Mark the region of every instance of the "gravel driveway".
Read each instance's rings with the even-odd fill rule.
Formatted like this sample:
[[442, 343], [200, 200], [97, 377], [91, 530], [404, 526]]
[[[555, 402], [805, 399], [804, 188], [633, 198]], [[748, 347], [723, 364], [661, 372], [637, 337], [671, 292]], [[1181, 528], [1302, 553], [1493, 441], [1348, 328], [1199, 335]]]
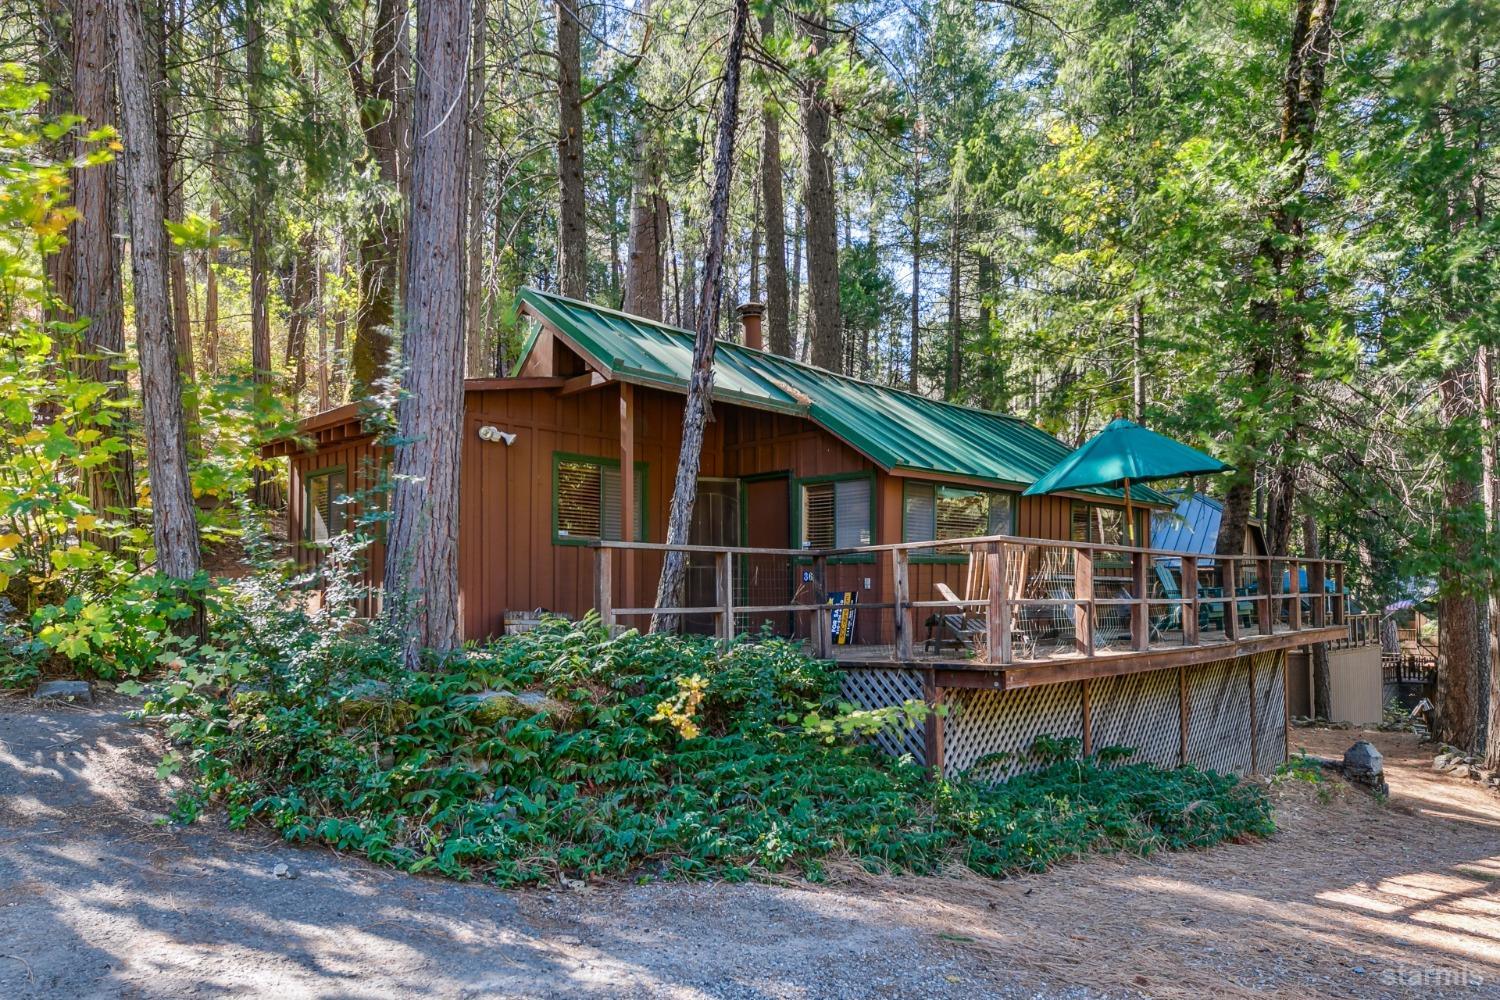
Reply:
[[[1276, 793], [1282, 833], [1271, 841], [1149, 859], [1089, 860], [1040, 876], [992, 882], [975, 878], [856, 880], [832, 889], [761, 886], [662, 885], [571, 891], [506, 891], [396, 873], [321, 849], [292, 847], [261, 831], [231, 832], [214, 816], [183, 830], [161, 822], [168, 798], [153, 772], [160, 748], [155, 735], [126, 721], [124, 704], [46, 707], [0, 698], [0, 998], [243, 996], [308, 997], [649, 997], [704, 998], [1232, 996], [1500, 996], [1500, 799], [1485, 790], [1423, 772], [1423, 755], [1411, 741], [1379, 737], [1392, 761], [1393, 804], [1384, 808], [1342, 785], [1318, 795], [1311, 786]], [[1357, 734], [1337, 732], [1298, 737], [1342, 747]]]

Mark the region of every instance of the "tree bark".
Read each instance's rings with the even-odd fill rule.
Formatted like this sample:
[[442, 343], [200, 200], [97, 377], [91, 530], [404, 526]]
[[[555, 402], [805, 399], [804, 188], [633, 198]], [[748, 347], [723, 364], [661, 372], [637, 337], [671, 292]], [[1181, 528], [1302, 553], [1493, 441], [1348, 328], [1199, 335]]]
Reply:
[[[1283, 93], [1280, 146], [1291, 165], [1284, 182], [1271, 198], [1270, 233], [1261, 241], [1256, 254], [1257, 265], [1271, 274], [1274, 288], [1249, 306], [1261, 340], [1251, 351], [1249, 374], [1252, 387], [1268, 399], [1273, 388], [1275, 347], [1284, 332], [1285, 318], [1279, 304], [1280, 286], [1292, 263], [1304, 252], [1300, 214], [1294, 202], [1305, 184], [1324, 90], [1338, 0], [1296, 0]], [[1249, 453], [1240, 457], [1225, 501], [1218, 542], [1233, 547], [1217, 549], [1222, 555], [1240, 551], [1259, 464], [1263, 457], [1258, 451], [1270, 442], [1253, 442]], [[1296, 476], [1295, 427], [1291, 449], [1284, 449], [1283, 471], [1278, 480], [1277, 512], [1290, 506]], [[1273, 542], [1289, 537], [1289, 519], [1285, 517], [1274, 526]], [[1301, 366], [1294, 353], [1293, 370]], [[1291, 406], [1301, 405], [1294, 393]]]
[[[1313, 717], [1332, 721], [1331, 710], [1331, 681], [1328, 644], [1320, 642], [1309, 645], [1308, 652], [1313, 670], [1313, 698], [1312, 713]], [[1321, 559], [1321, 551], [1316, 522], [1312, 513], [1308, 512], [1303, 517], [1304, 553], [1310, 559]]]
[[[123, 401], [129, 395], [124, 373], [118, 370], [125, 353], [120, 265], [113, 230], [116, 214], [114, 163], [72, 170], [73, 203], [78, 215], [68, 235], [72, 257], [68, 295], [73, 318], [90, 321], [82, 336], [86, 357], [79, 362], [78, 373], [84, 378], [108, 384], [112, 400]], [[86, 120], [80, 130], [84, 133], [115, 124], [115, 85], [112, 16], [108, 0], [78, 0], [73, 9], [72, 40], [72, 77], [75, 112]], [[88, 473], [87, 489], [95, 513], [129, 519], [135, 500], [133, 462], [127, 434], [119, 434], [128, 447]], [[107, 548], [116, 548], [114, 537], [100, 536], [95, 540]], [[87, 143], [79, 142], [74, 155], [83, 156]]]
[[[382, 184], [399, 200], [405, 185], [402, 103], [406, 48], [403, 41], [407, 8], [405, 0], [379, 0], [374, 28], [370, 35], [369, 70], [337, 23], [331, 5], [323, 9], [323, 22], [344, 60], [357, 105], [368, 157], [375, 163]], [[405, 241], [399, 204], [372, 205], [359, 247], [359, 303], [349, 365], [350, 395], [355, 398], [367, 396], [374, 383], [388, 374], [397, 292], [400, 285], [401, 251]]]
[[[1500, 442], [1497, 438], [1496, 414], [1497, 398], [1494, 348], [1482, 344], [1477, 351], [1481, 437], [1481, 497], [1489, 551], [1494, 552], [1500, 539]], [[1500, 770], [1500, 581], [1492, 569], [1487, 588], [1487, 627], [1485, 633], [1488, 674], [1486, 737], [1486, 766], [1492, 770]]]
[[487, 234], [488, 214], [485, 209], [484, 198], [487, 169], [484, 135], [485, 111], [485, 84], [487, 0], [473, 0], [472, 53], [469, 84], [470, 118], [470, 157], [468, 165], [469, 202], [468, 211], [466, 278], [467, 333], [466, 370], [468, 377], [484, 377], [493, 367], [488, 356], [491, 352], [491, 339], [486, 318], [483, 271], [483, 250]]
[[[714, 184], [710, 204], [710, 224], [695, 338], [693, 366], [684, 412], [682, 440], [667, 528], [667, 544], [687, 544], [696, 496], [703, 438], [712, 394], [715, 332], [721, 298], [723, 263], [734, 158], [734, 141], [738, 120], [740, 72], [748, 16], [748, 0], [736, 0], [726, 56], [723, 95], [716, 136]], [[665, 554], [655, 608], [681, 607], [688, 553], [671, 551]], [[679, 616], [658, 612], [651, 620], [652, 632], [676, 631]]]
[[908, 352], [909, 358], [908, 388], [913, 392], [919, 391], [919, 366], [921, 333], [920, 317], [922, 250], [922, 200], [920, 158], [920, 149], [914, 156], [912, 180], [912, 247], [911, 251], [912, 287], [910, 307]]
[[[1440, 533], [1445, 556], [1439, 570], [1439, 632], [1436, 695], [1437, 724], [1433, 734], [1440, 740], [1464, 750], [1474, 750], [1477, 717], [1478, 637], [1478, 609], [1468, 576], [1475, 557], [1475, 539], [1464, 523], [1478, 502], [1477, 485], [1465, 469], [1464, 456], [1450, 456], [1444, 495], [1445, 502]], [[1474, 374], [1464, 363], [1445, 371], [1439, 385], [1439, 405], [1444, 426], [1452, 432], [1474, 417]]]
[[[130, 223], [130, 237], [144, 432], [152, 498], [153, 534], [159, 571], [179, 581], [195, 576], [201, 565], [198, 531], [191, 489], [176, 336], [172, 328], [164, 220], [165, 204], [151, 89], [152, 72], [145, 27], [138, 0], [114, 0], [116, 39]], [[187, 628], [201, 637], [204, 622], [198, 614]]]
[[409, 669], [422, 666], [421, 650], [451, 651], [460, 641], [457, 547], [460, 460], [463, 440], [464, 267], [469, 123], [467, 119], [471, 6], [468, 0], [447, 3], [423, 2], [418, 7], [414, 132], [422, 138], [414, 150], [410, 203], [405, 332], [402, 341], [403, 396], [397, 407], [398, 439], [392, 466], [393, 489], [384, 577], [393, 608], [406, 635], [405, 657]]
[[[632, 182], [631, 205], [623, 302], [624, 312], [659, 321], [663, 318], [663, 289], [668, 206], [662, 190], [662, 150], [653, 135], [653, 126], [643, 114], [637, 124], [634, 173]], [[641, 6], [640, 17], [648, 23], [651, 15], [651, 0], [647, 0]]]
[[[768, 94], [762, 105], [761, 194], [765, 241], [765, 284], [767, 343], [770, 352], [790, 358], [793, 353], [786, 254], [785, 207], [780, 140], [780, 113], [772, 95]], [[768, 5], [760, 18], [760, 36], [763, 44], [774, 34], [774, 5]]]
[[558, 262], [559, 290], [566, 296], [583, 300], [587, 293], [587, 273], [586, 252], [587, 240], [585, 191], [583, 173], [583, 109], [581, 87], [580, 27], [577, 17], [577, 0], [552, 0], [556, 19], [558, 123], [557, 142], [557, 164], [559, 181]]
[[292, 380], [288, 394], [294, 415], [299, 411], [301, 397], [307, 385], [307, 332], [313, 318], [317, 288], [317, 258], [316, 235], [310, 227], [300, 236], [293, 266], [287, 323], [286, 364], [292, 371]]
[[[803, 198], [806, 208], [806, 228], [809, 305], [807, 335], [811, 343], [811, 363], [828, 371], [840, 371], [843, 353], [839, 290], [838, 238], [832, 159], [829, 152], [831, 110], [825, 80], [811, 79], [803, 82], [802, 104], [803, 144]], [[798, 15], [799, 27], [804, 38], [814, 51], [821, 51], [829, 45], [825, 17], [821, 9]]]
[[[245, 46], [250, 110], [248, 116], [247, 147], [258, 155], [251, 165], [252, 202], [246, 220], [249, 236], [249, 252], [252, 376], [256, 408], [263, 412], [271, 403], [272, 360], [269, 315], [269, 234], [267, 230], [267, 211], [271, 198], [270, 183], [265, 158], [260, 155], [264, 141], [262, 118], [264, 113], [265, 41], [259, 14], [260, 0], [245, 0]], [[267, 470], [258, 468], [253, 473], [255, 503], [263, 507], [271, 506], [272, 482]]]
[[1139, 423], [1145, 420], [1146, 391], [1145, 308], [1143, 297], [1137, 296], [1132, 300], [1131, 309], [1133, 408], [1134, 420]]
[[947, 313], [949, 332], [949, 361], [945, 397], [951, 401], [957, 398], [961, 382], [963, 354], [961, 315], [961, 269], [960, 258], [962, 217], [957, 207], [955, 194], [949, 237], [949, 279]]

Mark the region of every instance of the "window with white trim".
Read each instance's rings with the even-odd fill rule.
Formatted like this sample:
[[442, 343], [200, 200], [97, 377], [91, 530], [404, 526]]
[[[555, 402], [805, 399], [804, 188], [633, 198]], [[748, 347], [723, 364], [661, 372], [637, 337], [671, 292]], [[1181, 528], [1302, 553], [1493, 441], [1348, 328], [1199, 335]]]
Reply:
[[867, 477], [845, 479], [806, 482], [802, 483], [802, 547], [818, 549], [855, 547], [872, 544], [872, 498], [871, 479]]

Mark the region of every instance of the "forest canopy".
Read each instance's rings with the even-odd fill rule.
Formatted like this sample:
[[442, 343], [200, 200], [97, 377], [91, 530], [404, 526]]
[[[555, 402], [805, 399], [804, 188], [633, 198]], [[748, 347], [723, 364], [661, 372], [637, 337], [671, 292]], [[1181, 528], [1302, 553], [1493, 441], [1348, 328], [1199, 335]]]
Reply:
[[[653, 0], [617, 4], [474, 0], [451, 25], [411, 0], [22, 0], [0, 13], [0, 62], [7, 64], [7, 189], [36, 198], [44, 220], [8, 217], [6, 331], [26, 385], [59, 384], [45, 372], [58, 323], [77, 338], [76, 384], [49, 405], [85, 411], [102, 398], [115, 415], [74, 426], [117, 443], [90, 457], [66, 502], [141, 533], [141, 489], [160, 513], [251, 490], [262, 507], [277, 503], [276, 470], [244, 457], [290, 419], [389, 390], [387, 379], [435, 356], [411, 341], [413, 317], [438, 317], [465, 330], [457, 363], [469, 377], [506, 374], [524, 337], [515, 296], [527, 284], [695, 329], [713, 273], [715, 336], [737, 340], [736, 305], [764, 301], [768, 349], [847, 374], [1031, 420], [1073, 445], [1121, 413], [1225, 458], [1238, 472], [1202, 486], [1226, 503], [1221, 551], [1258, 515], [1274, 552], [1346, 558], [1367, 605], [1432, 596], [1443, 605], [1446, 662], [1475, 705], [1491, 660], [1498, 585], [1494, 359], [1500, 333], [1495, 182], [1500, 8], [1494, 0], [1263, 0], [759, 2], [750, 5], [741, 79], [726, 71], [735, 5]], [[200, 562], [164, 558], [219, 523], [158, 522], [145, 564], [190, 579]], [[451, 179], [462, 193], [453, 245], [412, 207]], [[738, 82], [727, 172], [714, 170], [727, 79]], [[712, 193], [720, 173], [728, 178], [721, 251], [711, 253]], [[153, 204], [164, 227], [162, 282], [152, 272]], [[180, 433], [162, 422], [185, 384]], [[102, 537], [89, 543], [111, 561], [120, 545]], [[434, 259], [452, 287], [428, 285]]]

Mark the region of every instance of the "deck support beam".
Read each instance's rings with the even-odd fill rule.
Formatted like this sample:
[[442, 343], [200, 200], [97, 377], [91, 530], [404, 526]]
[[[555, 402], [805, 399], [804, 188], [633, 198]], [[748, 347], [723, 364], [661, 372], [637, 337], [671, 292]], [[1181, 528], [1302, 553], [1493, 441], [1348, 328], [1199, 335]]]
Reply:
[[944, 775], [944, 720], [943, 707], [947, 689], [938, 685], [934, 670], [925, 670], [922, 675], [923, 697], [929, 709], [924, 725], [924, 752], [926, 765], [933, 779], [941, 779]]

